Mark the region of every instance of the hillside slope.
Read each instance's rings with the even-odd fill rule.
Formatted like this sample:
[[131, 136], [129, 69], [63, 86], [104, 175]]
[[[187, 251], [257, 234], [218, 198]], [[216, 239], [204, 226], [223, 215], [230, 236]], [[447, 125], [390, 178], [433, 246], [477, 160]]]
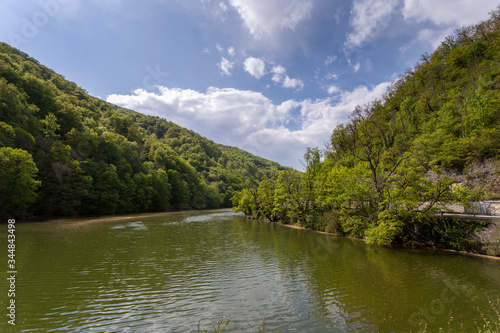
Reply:
[[[443, 221], [435, 224], [434, 213], [448, 210], [450, 205], [463, 206], [472, 201], [500, 199], [500, 7], [493, 11], [489, 20], [459, 30], [443, 42], [432, 55], [424, 53], [420, 63], [396, 80], [384, 97], [369, 104], [356, 107], [345, 124], [340, 125], [333, 130], [330, 145], [323, 153], [316, 148], [306, 151], [307, 171], [302, 175], [289, 171], [282, 172], [277, 179], [263, 181], [258, 188], [239, 192], [233, 199], [236, 209], [256, 218], [266, 218], [366, 239], [370, 242], [416, 244], [462, 248], [469, 242], [471, 233], [485, 225], [476, 225], [472, 222], [461, 224]], [[496, 244], [500, 243], [497, 235]]]
[[39, 215], [45, 216], [156, 211], [169, 209], [212, 208], [230, 205], [230, 199], [235, 191], [257, 185], [263, 176], [274, 177], [282, 167], [277, 163], [260, 158], [237, 148], [220, 145], [162, 118], [149, 116], [115, 106], [89, 95], [82, 89], [22, 52], [0, 42], [0, 170], [0, 216], [16, 216]]

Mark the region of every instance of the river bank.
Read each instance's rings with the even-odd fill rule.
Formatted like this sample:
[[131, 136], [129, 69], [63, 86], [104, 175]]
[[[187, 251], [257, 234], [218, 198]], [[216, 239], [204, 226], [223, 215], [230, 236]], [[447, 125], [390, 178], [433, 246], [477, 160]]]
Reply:
[[[434, 251], [439, 251], [463, 255], [479, 257], [488, 259], [499, 260], [500, 262], [500, 255], [493, 255], [482, 253], [452, 249], [442, 248], [434, 246], [422, 246], [415, 245], [411, 246], [392, 244], [390, 245], [384, 245], [393, 248], [406, 248]], [[311, 229], [303, 226], [292, 224], [287, 224], [280, 222], [273, 222], [267, 219], [256, 219], [259, 221], [267, 223], [275, 224], [289, 228], [312, 232], [331, 236], [335, 236], [367, 243], [366, 239], [348, 236], [335, 233]], [[499, 233], [500, 235], [500, 218], [493, 220], [490, 216], [488, 218], [492, 224], [480, 232], [474, 234], [475, 239], [480, 242], [482, 246], [487, 245], [485, 242], [481, 243], [481, 239], [488, 239], [482, 235], [486, 234]], [[458, 216], [450, 214], [447, 217], [453, 218]], [[246, 217], [247, 220], [257, 220], [250, 217]], [[500, 243], [500, 236], [497, 240], [497, 243]], [[462, 218], [474, 218], [472, 217], [459, 217]], [[481, 219], [479, 216], [477, 219]], [[496, 245], [500, 247], [500, 244]]]

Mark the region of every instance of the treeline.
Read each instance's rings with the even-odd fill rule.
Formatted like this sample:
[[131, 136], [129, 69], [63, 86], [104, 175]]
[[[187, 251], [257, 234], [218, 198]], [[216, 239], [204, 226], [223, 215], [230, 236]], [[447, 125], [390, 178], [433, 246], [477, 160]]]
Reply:
[[70, 82], [20, 51], [0, 42], [0, 217], [47, 216], [90, 214], [125, 213], [152, 211], [230, 207], [230, 199], [236, 191], [256, 186], [263, 176], [274, 177], [283, 169], [279, 165], [236, 148], [219, 145], [193, 132], [158, 117], [147, 116], [115, 106], [90, 96], [74, 83]]
[[[362, 238], [377, 243], [435, 244], [435, 224], [431, 223], [436, 211], [447, 210], [450, 204], [466, 204], [472, 200], [485, 199], [500, 199], [500, 92], [500, 6], [487, 21], [458, 30], [453, 36], [448, 37], [432, 55], [424, 53], [420, 63], [396, 80], [384, 97], [369, 104], [356, 107], [351, 114], [347, 123], [337, 126], [333, 131], [330, 144], [324, 151], [309, 148], [305, 155], [307, 169], [304, 174], [291, 170], [283, 171], [278, 177], [263, 180], [258, 187], [238, 192], [233, 199], [235, 210], [244, 212], [247, 216], [302, 225], [309, 228]], [[487, 160], [497, 167], [497, 181], [483, 184], [472, 189], [455, 181], [451, 174], [467, 174], [475, 163]], [[459, 230], [443, 223], [443, 230], [439, 231], [440, 238], [455, 232], [455, 237], [467, 237], [474, 227]]]

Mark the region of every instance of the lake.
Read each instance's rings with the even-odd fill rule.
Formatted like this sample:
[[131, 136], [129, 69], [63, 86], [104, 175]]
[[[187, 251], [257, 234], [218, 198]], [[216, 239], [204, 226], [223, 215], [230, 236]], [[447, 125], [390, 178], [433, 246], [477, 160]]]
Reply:
[[[436, 332], [440, 326], [447, 329], [450, 321], [453, 328], [465, 327], [465, 331], [478, 331], [475, 322], [483, 326], [482, 316], [493, 314], [493, 303], [500, 299], [500, 261], [451, 253], [423, 250], [398, 249], [368, 245], [360, 241], [295, 229], [276, 224], [249, 220], [228, 210], [205, 211], [156, 214], [115, 217], [83, 218], [16, 224], [16, 326], [13, 330], [6, 315], [8, 280], [0, 281], [2, 317], [0, 332], [198, 332], [197, 325], [208, 330], [221, 318], [229, 319], [228, 332], [257, 332], [265, 317], [267, 333], [275, 329], [282, 332], [418, 332], [421, 320], [428, 324], [427, 331]], [[7, 268], [7, 228], [4, 223], [1, 230], [2, 249], [0, 257]]]

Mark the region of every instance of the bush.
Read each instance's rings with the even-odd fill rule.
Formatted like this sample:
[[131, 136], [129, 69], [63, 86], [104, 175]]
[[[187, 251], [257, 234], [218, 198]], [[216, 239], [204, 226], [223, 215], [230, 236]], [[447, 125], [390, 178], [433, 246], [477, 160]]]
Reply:
[[323, 218], [325, 226], [325, 232], [337, 234], [341, 234], [342, 230], [340, 218], [338, 214], [333, 211], [328, 211], [323, 214]]

